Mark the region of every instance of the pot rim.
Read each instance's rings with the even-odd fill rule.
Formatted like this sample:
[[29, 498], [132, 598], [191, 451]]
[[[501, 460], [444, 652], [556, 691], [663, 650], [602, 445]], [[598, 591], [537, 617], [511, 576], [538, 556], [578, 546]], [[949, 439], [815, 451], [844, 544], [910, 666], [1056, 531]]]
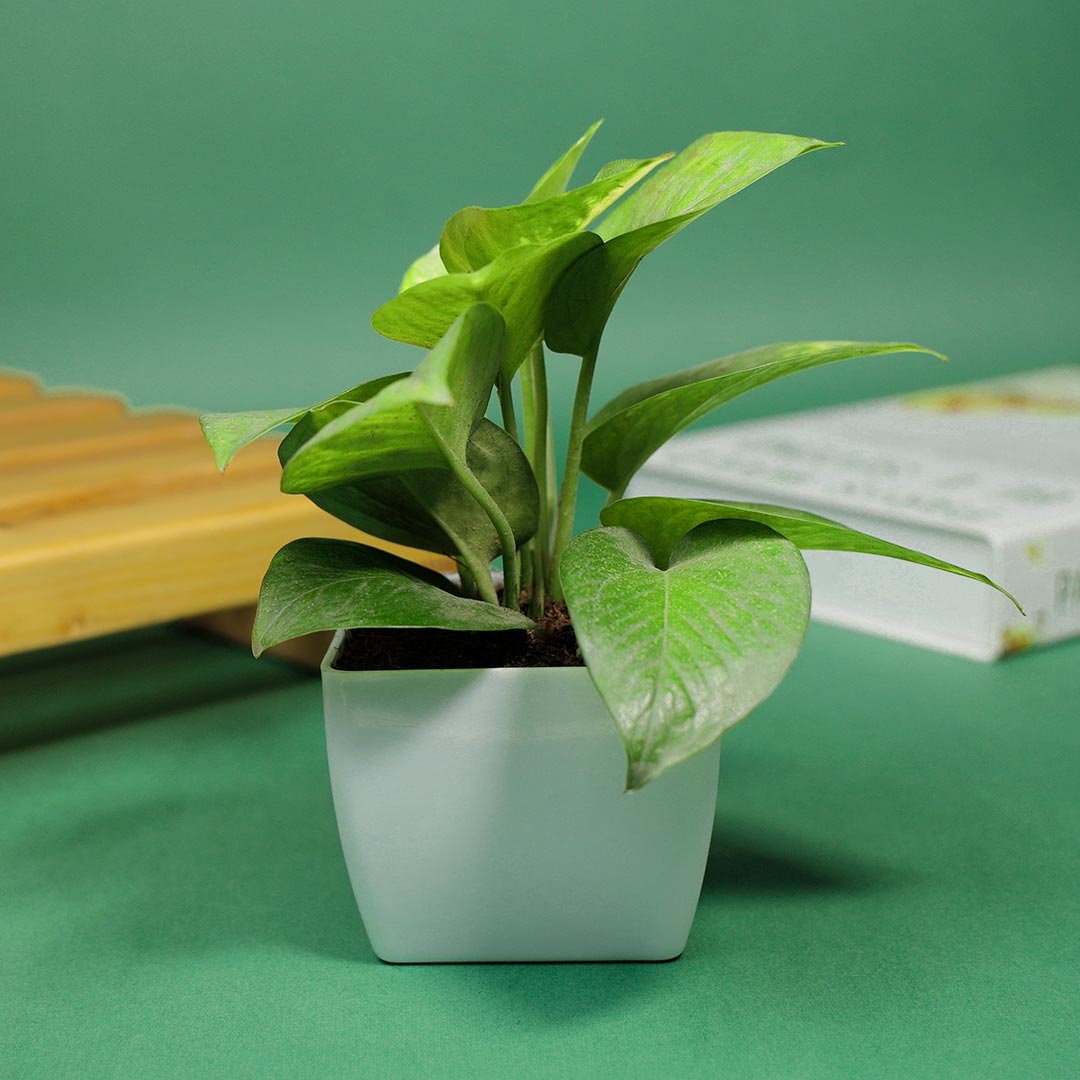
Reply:
[[[588, 678], [591, 682], [591, 673], [586, 665], [572, 666], [545, 666], [449, 668], [409, 668], [366, 670], [346, 670], [334, 668], [333, 664], [339, 654], [347, 629], [336, 630], [334, 636], [320, 664], [320, 672], [323, 678], [346, 679], [382, 677], [399, 677], [406, 674], [411, 677], [445, 675], [500, 678], [542, 677], [549, 677]], [[571, 673], [566, 676], [553, 676], [549, 674], [557, 672]]]

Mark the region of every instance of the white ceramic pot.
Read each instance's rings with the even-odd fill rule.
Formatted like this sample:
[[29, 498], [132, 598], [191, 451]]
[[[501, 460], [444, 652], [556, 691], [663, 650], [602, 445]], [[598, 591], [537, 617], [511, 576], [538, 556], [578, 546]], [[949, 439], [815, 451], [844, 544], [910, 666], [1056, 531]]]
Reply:
[[346, 672], [331, 667], [343, 635], [338, 633], [322, 666], [329, 768], [342, 846], [361, 915], [375, 953], [388, 962], [666, 960], [678, 956], [685, 946], [699, 897], [714, 817], [719, 761], [719, 744], [632, 794], [623, 794], [625, 756], [611, 719], [585, 668], [552, 668]]

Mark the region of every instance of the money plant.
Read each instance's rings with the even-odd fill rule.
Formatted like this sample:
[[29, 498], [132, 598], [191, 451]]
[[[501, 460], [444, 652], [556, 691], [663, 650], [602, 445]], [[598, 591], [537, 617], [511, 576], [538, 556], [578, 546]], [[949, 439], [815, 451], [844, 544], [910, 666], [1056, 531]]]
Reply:
[[[203, 428], [222, 469], [246, 442], [291, 424], [280, 446], [283, 486], [373, 537], [451, 556], [459, 569], [455, 580], [360, 542], [302, 538], [277, 553], [264, 578], [253, 636], [253, 651], [317, 630], [344, 628], [437, 628], [464, 633], [542, 627], [553, 602], [565, 601], [586, 666], [618, 729], [627, 755], [627, 790], [639, 787], [711, 744], [773, 691], [801, 648], [810, 610], [810, 584], [801, 548], [862, 552], [906, 560], [993, 584], [984, 576], [802, 511], [755, 504], [622, 495], [637, 469], [669, 438], [745, 391], [818, 365], [879, 354], [930, 350], [900, 342], [813, 341], [763, 346], [639, 382], [590, 414], [590, 393], [606, 324], [625, 285], [646, 256], [714, 207], [779, 167], [837, 143], [781, 134], [723, 131], [702, 136], [679, 154], [610, 162], [583, 186], [569, 187], [577, 162], [598, 128], [594, 125], [550, 166], [521, 203], [496, 208], [466, 207], [448, 219], [437, 244], [407, 269], [398, 294], [376, 310], [371, 323], [381, 335], [429, 350], [412, 371], [372, 379], [307, 408], [203, 416]], [[561, 477], [558, 483], [547, 373], [548, 363], [578, 365]], [[575, 505], [582, 472], [610, 493], [598, 526], [573, 537]], [[491, 569], [501, 559], [502, 592]]]

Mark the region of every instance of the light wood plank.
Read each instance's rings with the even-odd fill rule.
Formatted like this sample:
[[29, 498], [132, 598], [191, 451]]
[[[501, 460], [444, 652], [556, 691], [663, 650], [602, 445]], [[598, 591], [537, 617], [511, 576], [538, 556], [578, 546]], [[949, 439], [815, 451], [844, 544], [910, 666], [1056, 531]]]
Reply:
[[[324, 513], [302, 497], [281, 495], [275, 440], [268, 438], [244, 450], [223, 478], [216, 469], [194, 414], [178, 410], [130, 412], [120, 397], [87, 393], [44, 394], [36, 379], [0, 371], [0, 592], [6, 616], [0, 623], [0, 655], [176, 619], [199, 618], [206, 631], [247, 641], [262, 573], [276, 549], [293, 539], [311, 535], [365, 541], [441, 570], [453, 570], [451, 560], [369, 538]], [[326, 634], [282, 647], [288, 659], [316, 665], [326, 646]]]
[[[35, 520], [0, 532], [0, 595], [4, 596], [6, 618], [0, 621], [0, 655], [254, 603], [266, 564], [279, 547], [293, 539], [312, 535], [364, 540], [363, 535], [323, 513], [303, 498], [277, 495], [268, 501], [264, 480], [225, 485], [218, 491], [147, 500], [144, 504], [91, 509], [81, 513]], [[452, 564], [445, 558], [373, 541], [398, 554], [448, 571]]]
[[136, 502], [168, 494], [211, 489], [256, 476], [265, 478], [265, 497], [274, 498], [280, 475], [276, 440], [261, 440], [245, 449], [229, 467], [227, 479], [217, 471], [210, 448], [200, 440], [160, 448], [103, 457], [94, 457], [33, 469], [24, 469], [6, 475], [0, 490], [0, 527], [52, 515], [74, 513], [97, 507]]
[[[0, 572], [10, 566], [60, 557], [96, 546], [110, 546], [120, 539], [150, 543], [168, 541], [178, 529], [190, 534], [198, 529], [212, 534], [217, 525], [249, 521], [253, 528], [263, 513], [271, 519], [294, 520], [334, 531], [310, 532], [303, 535], [364, 539], [365, 535], [322, 511], [301, 495], [284, 495], [258, 477], [230, 482], [227, 476], [223, 482], [206, 490], [176, 493], [135, 503], [98, 507], [19, 523], [0, 531]], [[402, 546], [371, 540], [387, 550], [420, 554]], [[451, 561], [424, 553], [424, 561], [438, 559], [443, 564]]]
[[26, 401], [0, 402], [0, 426], [9, 432], [27, 428], [63, 427], [68, 424], [79, 424], [94, 420], [114, 418], [126, 414], [128, 410], [127, 405], [121, 398], [105, 395], [62, 394], [43, 397]]
[[61, 429], [47, 427], [6, 431], [0, 426], [0, 473], [10, 474], [17, 470], [37, 468], [75, 460], [137, 454], [154, 448], [185, 443], [206, 447], [197, 420], [193, 415], [157, 412], [89, 421]]
[[41, 387], [37, 380], [30, 376], [6, 371], [0, 369], [0, 405], [18, 401], [27, 401], [40, 397], [43, 392]]

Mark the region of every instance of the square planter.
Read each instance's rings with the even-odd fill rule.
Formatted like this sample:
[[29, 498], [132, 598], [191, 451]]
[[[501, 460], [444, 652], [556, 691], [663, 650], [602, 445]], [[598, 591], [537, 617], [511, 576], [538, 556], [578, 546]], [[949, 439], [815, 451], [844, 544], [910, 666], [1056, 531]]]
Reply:
[[719, 762], [719, 743], [633, 794], [623, 794], [625, 758], [615, 727], [585, 668], [539, 668], [348, 672], [331, 667], [344, 635], [338, 633], [322, 665], [329, 770], [343, 851], [361, 915], [375, 953], [387, 962], [667, 960], [679, 956], [685, 945], [698, 901], [713, 825]]

